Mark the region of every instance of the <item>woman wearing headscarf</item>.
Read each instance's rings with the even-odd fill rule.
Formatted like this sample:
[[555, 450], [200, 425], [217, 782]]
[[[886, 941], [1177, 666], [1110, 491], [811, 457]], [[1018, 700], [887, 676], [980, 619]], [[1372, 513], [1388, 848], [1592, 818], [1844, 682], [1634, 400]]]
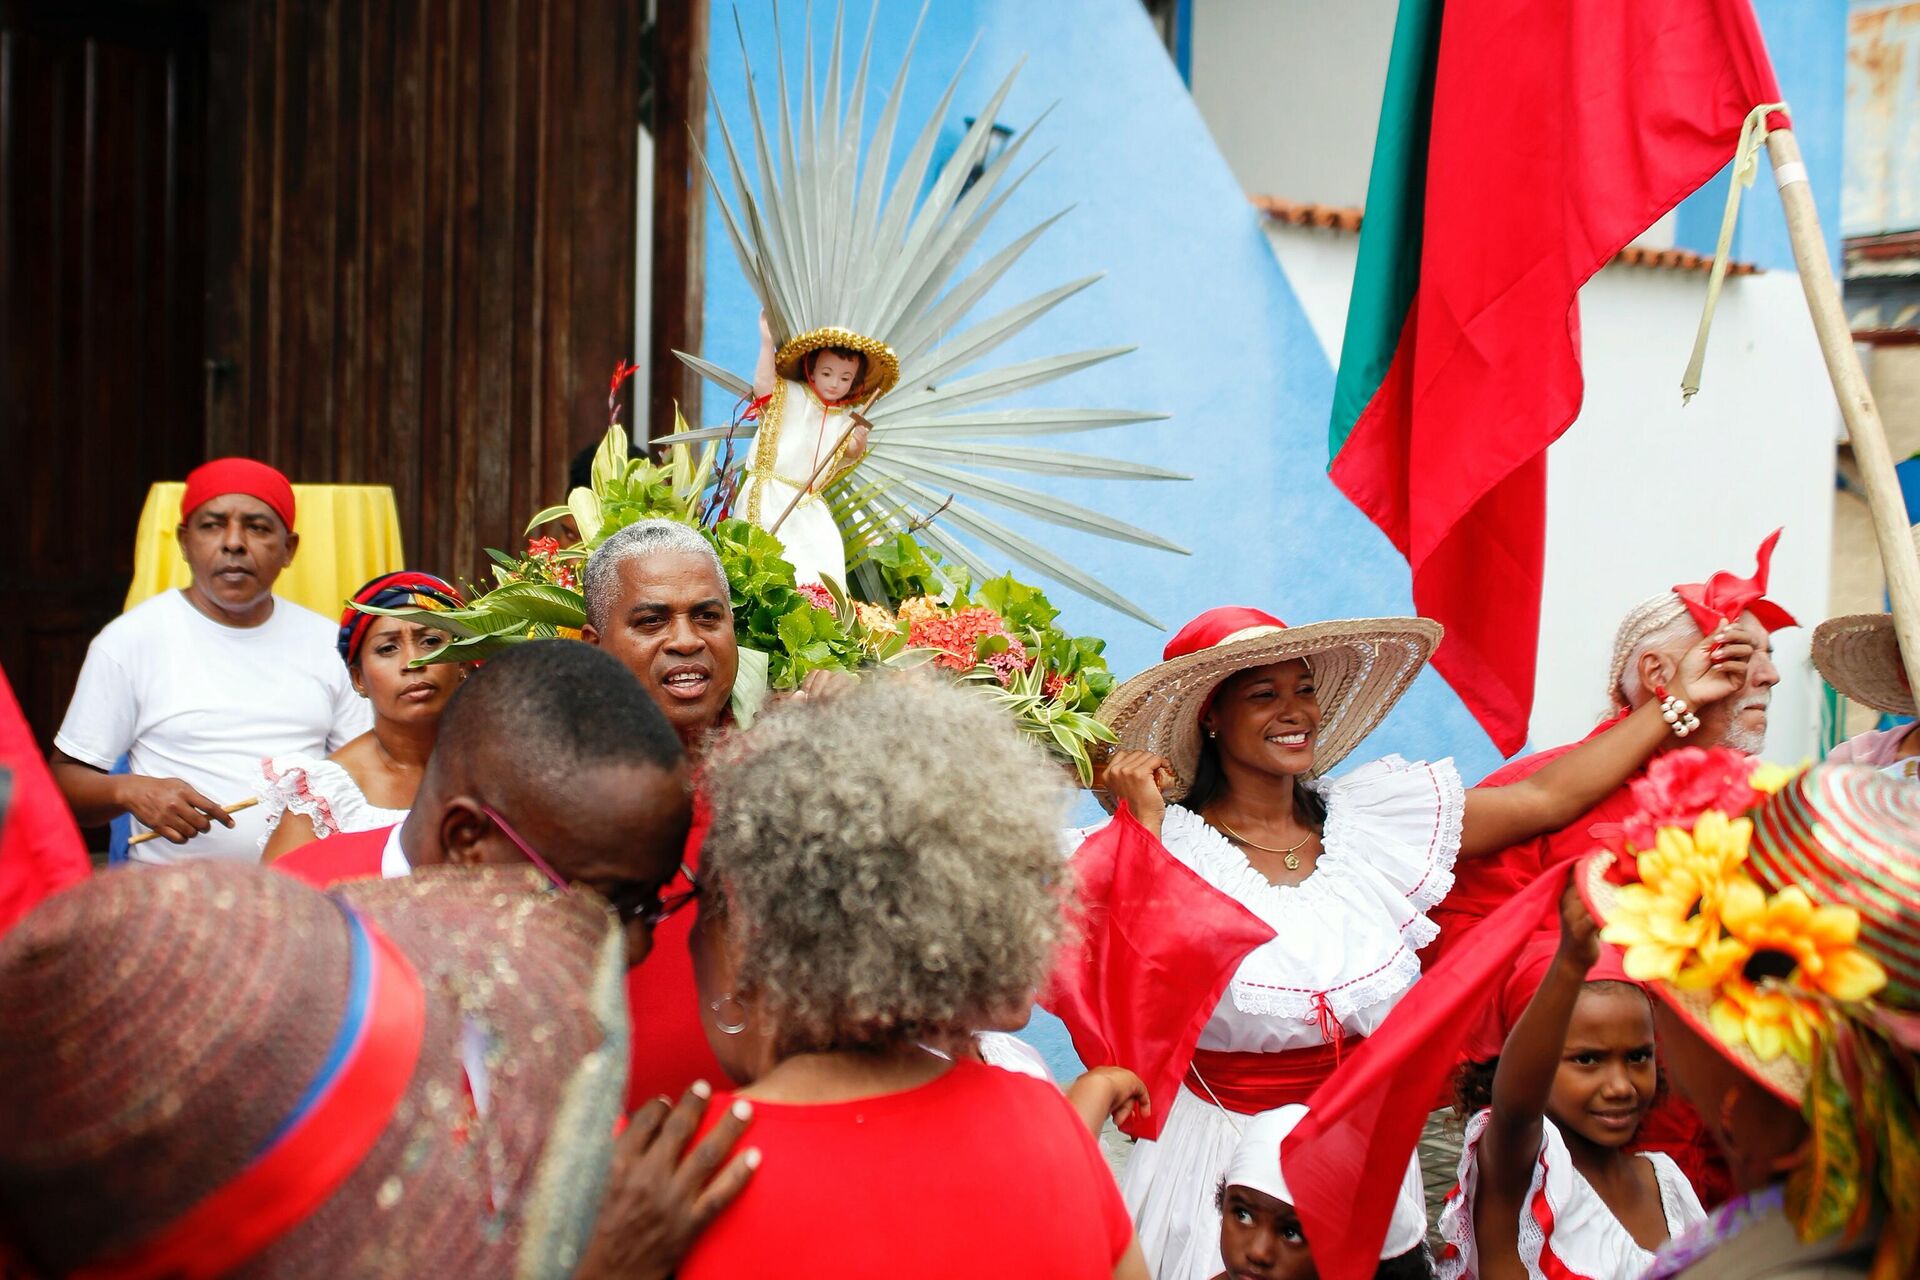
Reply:
[[[1139, 991], [1131, 1025], [1188, 1028], [1184, 1036], [1161, 1036], [1151, 1061], [1116, 1059], [1147, 1080], [1156, 1127], [1133, 1149], [1123, 1185], [1148, 1261], [1163, 1280], [1203, 1280], [1221, 1269], [1214, 1191], [1248, 1116], [1307, 1099], [1358, 1041], [1375, 1030], [1421, 974], [1416, 952], [1438, 932], [1426, 914], [1450, 889], [1455, 859], [1491, 852], [1572, 821], [1612, 790], [1672, 735], [1690, 733], [1695, 711], [1740, 688], [1751, 647], [1714, 636], [1687, 653], [1647, 705], [1514, 787], [1465, 790], [1451, 761], [1412, 762], [1390, 755], [1328, 780], [1324, 775], [1359, 745], [1411, 684], [1441, 637], [1439, 625], [1419, 618], [1327, 621], [1292, 628], [1258, 609], [1221, 607], [1200, 615], [1168, 642], [1162, 663], [1114, 690], [1098, 714], [1120, 738], [1104, 784], [1127, 811], [1090, 839], [1075, 859], [1111, 858], [1119, 840], [1138, 858], [1172, 860], [1201, 879], [1199, 911], [1224, 906], [1255, 931], [1214, 965], [1215, 985], [1162, 983]], [[1218, 948], [1218, 929], [1196, 937], [1191, 910], [1142, 916], [1140, 946]], [[1077, 1025], [1073, 1012], [1115, 1007], [1110, 996], [1063, 1004], [1080, 1053], [1127, 1053], [1126, 1035]], [[1099, 919], [1137, 917], [1138, 905], [1110, 899]], [[1084, 981], [1102, 987], [1125, 976], [1087, 969]], [[1102, 884], [1126, 885], [1126, 875], [1102, 875]]]
[[466, 672], [459, 664], [410, 665], [439, 651], [452, 637], [445, 631], [410, 621], [363, 612], [358, 606], [443, 610], [463, 607], [458, 590], [434, 574], [402, 570], [372, 579], [355, 593], [343, 613], [336, 646], [357, 693], [371, 705], [374, 726], [324, 759], [296, 755], [263, 758], [259, 794], [267, 813], [261, 860], [268, 864], [301, 845], [336, 834], [388, 827], [406, 818], [436, 738], [441, 713]]
[[1063, 933], [1059, 828], [1066, 795], [1053, 769], [992, 703], [937, 681], [875, 675], [833, 701], [806, 703], [765, 719], [709, 760], [713, 821], [704, 848], [694, 962], [709, 1038], [730, 1075], [748, 1083], [735, 1095], [716, 1095], [709, 1116], [749, 1103], [754, 1147], [765, 1157], [741, 1197], [713, 1223], [678, 1272], [686, 1280], [777, 1271], [798, 1277], [983, 1276], [1063, 1280], [1145, 1276], [1132, 1225], [1095, 1139], [1054, 1085], [962, 1055], [934, 1051], [1030, 1002]]

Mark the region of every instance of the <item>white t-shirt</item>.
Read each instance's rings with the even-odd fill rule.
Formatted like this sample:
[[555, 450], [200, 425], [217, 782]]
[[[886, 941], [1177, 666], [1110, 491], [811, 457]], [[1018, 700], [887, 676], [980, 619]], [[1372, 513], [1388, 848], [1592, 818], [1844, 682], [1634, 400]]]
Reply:
[[[337, 624], [286, 600], [277, 598], [270, 618], [255, 628], [223, 626], [199, 612], [181, 591], [169, 590], [142, 603], [107, 625], [92, 642], [55, 746], [74, 759], [108, 771], [124, 753], [135, 775], [182, 778], [214, 803], [232, 803], [255, 793], [261, 758], [296, 753], [324, 756], [371, 727], [370, 709], [355, 692], [335, 647]], [[182, 846], [152, 839], [130, 851], [136, 860], [159, 863], [210, 857], [256, 863], [266, 815], [263, 806], [235, 813], [233, 830], [219, 824]], [[147, 829], [135, 820], [135, 834]]]

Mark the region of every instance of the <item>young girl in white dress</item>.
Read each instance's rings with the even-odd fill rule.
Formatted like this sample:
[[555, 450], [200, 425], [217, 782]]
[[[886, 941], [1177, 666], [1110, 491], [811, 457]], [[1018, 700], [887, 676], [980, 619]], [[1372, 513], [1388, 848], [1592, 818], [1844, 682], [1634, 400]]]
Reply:
[[1543, 980], [1510, 1032], [1492, 1071], [1490, 1097], [1475, 1097], [1487, 1070], [1470, 1066], [1462, 1087], [1463, 1103], [1477, 1107], [1468, 1124], [1456, 1191], [1441, 1216], [1441, 1232], [1449, 1247], [1439, 1266], [1441, 1280], [1632, 1280], [1647, 1269], [1660, 1245], [1706, 1216], [1689, 1181], [1670, 1157], [1658, 1152], [1633, 1153], [1627, 1150], [1655, 1099], [1657, 1083], [1653, 1014], [1647, 993], [1612, 962], [1602, 963], [1597, 927], [1573, 885], [1561, 900], [1561, 943]]
[[[410, 662], [437, 652], [450, 638], [447, 632], [400, 619], [363, 613], [349, 604], [342, 617], [337, 647], [357, 692], [372, 705], [374, 727], [324, 759], [298, 755], [263, 758], [257, 794], [268, 812], [261, 859], [267, 864], [305, 843], [335, 835], [393, 825], [406, 817], [436, 738], [440, 716], [466, 670], [453, 662], [410, 668]], [[404, 571], [375, 578], [354, 594], [353, 602], [384, 608], [460, 608], [460, 597], [454, 586], [431, 574]]]
[[[1149, 1263], [1161, 1280], [1206, 1280], [1221, 1271], [1215, 1189], [1249, 1116], [1307, 1099], [1357, 1041], [1377, 1028], [1420, 975], [1416, 951], [1437, 934], [1426, 913], [1450, 888], [1455, 858], [1488, 853], [1569, 823], [1622, 783], [1672, 732], [1656, 701], [1512, 787], [1464, 790], [1451, 762], [1410, 762], [1391, 755], [1335, 779], [1322, 778], [1381, 721], [1423, 666], [1442, 633], [1436, 623], [1413, 618], [1324, 622], [1292, 628], [1257, 609], [1221, 608], [1202, 614], [1168, 642], [1163, 663], [1113, 691], [1098, 715], [1116, 731], [1120, 747], [1105, 771], [1105, 787], [1177, 860], [1258, 916], [1276, 935], [1246, 955], [1201, 1030], [1183, 1081], [1157, 1139], [1136, 1144], [1122, 1186]], [[1714, 637], [1690, 653], [1668, 682], [1674, 698], [1700, 707], [1741, 688], [1749, 647]], [[1161, 1012], [1176, 1025], [1201, 1011], [1171, 1007]], [[1149, 1079], [1159, 1064], [1120, 1063]], [[1170, 1006], [1192, 994], [1168, 991]]]

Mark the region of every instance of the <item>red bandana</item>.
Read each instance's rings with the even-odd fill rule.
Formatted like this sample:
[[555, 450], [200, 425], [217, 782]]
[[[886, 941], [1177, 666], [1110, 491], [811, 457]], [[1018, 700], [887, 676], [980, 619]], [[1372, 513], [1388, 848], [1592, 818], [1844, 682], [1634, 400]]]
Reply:
[[1767, 632], [1798, 625], [1796, 620], [1781, 607], [1765, 598], [1772, 552], [1782, 530], [1777, 529], [1758, 547], [1756, 572], [1749, 578], [1739, 578], [1726, 571], [1715, 572], [1705, 583], [1677, 584], [1672, 590], [1683, 601], [1703, 635], [1711, 635], [1721, 624], [1735, 622], [1744, 612], [1752, 612]]
[[283, 474], [269, 465], [248, 458], [230, 457], [208, 462], [194, 469], [186, 479], [181, 508], [181, 522], [185, 522], [200, 505], [223, 495], [237, 493], [256, 498], [268, 506], [277, 514], [289, 533], [294, 530], [295, 500], [291, 484]]

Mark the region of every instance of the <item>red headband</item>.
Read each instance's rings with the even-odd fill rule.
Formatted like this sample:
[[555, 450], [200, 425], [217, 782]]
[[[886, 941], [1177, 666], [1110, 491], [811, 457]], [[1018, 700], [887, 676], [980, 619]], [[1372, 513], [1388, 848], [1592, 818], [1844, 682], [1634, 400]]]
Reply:
[[1229, 606], [1208, 610], [1188, 623], [1168, 641], [1163, 651], [1163, 660], [1169, 660], [1211, 648], [1256, 628], [1270, 628], [1285, 629], [1286, 624], [1278, 618], [1259, 610], [1247, 607]]
[[1756, 571], [1751, 578], [1737, 578], [1727, 571], [1716, 572], [1704, 583], [1680, 584], [1673, 587], [1704, 635], [1711, 635], [1721, 624], [1734, 622], [1745, 612], [1752, 612], [1767, 632], [1798, 625], [1796, 620], [1781, 607], [1765, 598], [1772, 552], [1782, 531], [1776, 528], [1758, 547]]
[[184, 524], [195, 510], [212, 499], [228, 494], [241, 494], [258, 499], [272, 509], [289, 532], [294, 530], [295, 500], [291, 484], [283, 474], [271, 466], [252, 459], [230, 457], [210, 461], [194, 469], [187, 477], [181, 505], [181, 520]]

